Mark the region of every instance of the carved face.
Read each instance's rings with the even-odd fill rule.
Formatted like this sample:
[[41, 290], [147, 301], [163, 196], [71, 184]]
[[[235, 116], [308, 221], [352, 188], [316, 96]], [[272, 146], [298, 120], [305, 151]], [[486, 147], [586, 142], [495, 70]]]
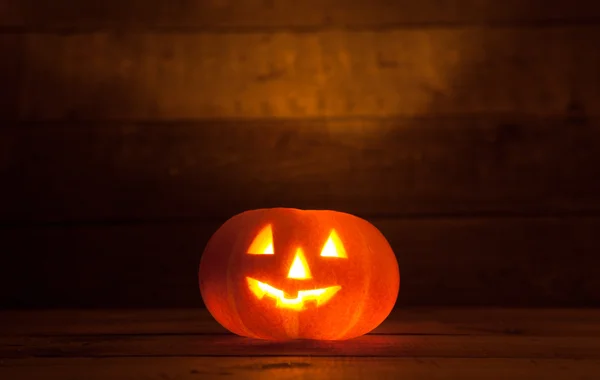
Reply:
[[396, 259], [384, 236], [373, 226], [364, 220], [349, 214], [326, 210], [309, 211], [279, 208], [248, 211], [231, 218], [211, 238], [202, 257], [200, 268], [200, 288], [205, 304], [215, 319], [232, 332], [244, 336], [267, 339], [345, 339], [364, 334], [374, 328], [385, 319], [394, 305], [399, 289], [399, 273]]
[[[266, 298], [273, 299], [277, 308], [289, 309], [299, 311], [305, 309], [307, 303], [312, 303], [317, 307], [326, 304], [342, 287], [336, 284], [321, 288], [307, 287], [296, 291], [296, 296], [289, 297], [284, 290], [276, 288], [267, 282], [262, 282], [247, 275], [246, 279], [250, 290], [260, 299]], [[292, 247], [290, 265], [287, 271], [287, 279], [291, 279], [306, 282], [312, 279], [311, 271], [302, 247]], [[249, 248], [247, 253], [253, 255], [275, 255], [274, 248], [272, 226], [269, 224], [260, 231]], [[332, 229], [327, 240], [323, 245], [320, 256], [327, 259], [347, 259], [347, 255], [344, 247], [336, 232]]]

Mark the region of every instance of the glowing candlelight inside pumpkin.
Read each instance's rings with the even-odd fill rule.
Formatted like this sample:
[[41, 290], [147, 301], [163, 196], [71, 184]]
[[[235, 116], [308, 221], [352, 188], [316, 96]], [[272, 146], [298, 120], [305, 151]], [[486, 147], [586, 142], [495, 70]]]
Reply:
[[200, 266], [200, 289], [207, 308], [219, 323], [238, 335], [266, 339], [347, 339], [370, 332], [385, 319], [393, 307], [399, 290], [399, 271], [396, 258], [385, 237], [371, 223], [352, 215], [335, 211], [276, 208], [247, 211], [228, 220], [211, 238], [203, 255]]

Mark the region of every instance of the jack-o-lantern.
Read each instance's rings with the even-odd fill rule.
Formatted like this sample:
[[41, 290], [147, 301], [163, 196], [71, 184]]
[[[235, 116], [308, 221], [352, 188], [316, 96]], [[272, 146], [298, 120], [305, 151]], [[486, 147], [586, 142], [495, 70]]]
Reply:
[[352, 215], [336, 211], [276, 208], [247, 211], [234, 216], [218, 229], [209, 241], [201, 259], [199, 273], [200, 289], [205, 305], [216, 320], [231, 332], [247, 337], [276, 340], [293, 339], [312, 339], [329, 340], [346, 339], [362, 335], [377, 327], [390, 313], [398, 296], [400, 279], [397, 260], [385, 237], [371, 223]]

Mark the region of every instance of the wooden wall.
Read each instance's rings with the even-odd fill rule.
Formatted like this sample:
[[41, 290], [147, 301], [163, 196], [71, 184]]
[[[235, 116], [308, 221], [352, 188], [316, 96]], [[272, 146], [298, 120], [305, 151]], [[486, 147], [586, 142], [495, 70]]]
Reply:
[[600, 306], [600, 2], [579, 0], [303, 0], [81, 0], [3, 0], [0, 7], [0, 307], [118, 307], [201, 306], [196, 275], [200, 254], [210, 234], [228, 217], [245, 209], [275, 206], [339, 209], [366, 217], [386, 234], [398, 255], [403, 278], [398, 306], [421, 305]]

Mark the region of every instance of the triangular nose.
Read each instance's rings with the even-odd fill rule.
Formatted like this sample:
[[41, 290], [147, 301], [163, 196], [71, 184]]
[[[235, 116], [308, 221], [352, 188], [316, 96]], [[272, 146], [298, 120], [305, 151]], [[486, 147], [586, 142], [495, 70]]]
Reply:
[[308, 279], [312, 278], [309, 267], [307, 263], [301, 248], [298, 248], [295, 255], [294, 259], [288, 273], [288, 278], [293, 279]]

